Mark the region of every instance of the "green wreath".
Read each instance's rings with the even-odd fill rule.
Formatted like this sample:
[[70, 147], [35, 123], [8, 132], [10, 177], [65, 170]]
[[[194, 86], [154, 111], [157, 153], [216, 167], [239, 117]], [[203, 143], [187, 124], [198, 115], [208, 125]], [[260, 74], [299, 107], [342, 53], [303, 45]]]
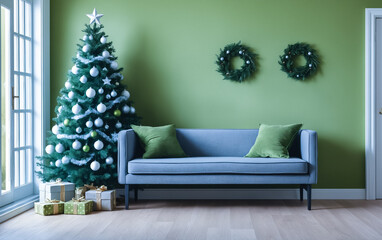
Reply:
[[[319, 64], [317, 52], [309, 45], [305, 43], [297, 43], [289, 46], [284, 50], [284, 54], [280, 56], [279, 64], [281, 65], [281, 70], [287, 73], [288, 77], [293, 78], [299, 80], [304, 80], [308, 78], [314, 74], [317, 70], [318, 64]], [[304, 66], [294, 66], [294, 62], [297, 56], [301, 55], [305, 57], [306, 63]]]
[[[223, 50], [220, 49], [220, 53], [217, 57], [216, 63], [218, 66], [217, 72], [221, 73], [225, 79], [234, 81], [241, 82], [251, 76], [256, 69], [255, 60], [257, 55], [251, 52], [249, 48], [241, 44], [241, 42], [230, 44], [225, 46]], [[240, 69], [233, 69], [231, 60], [235, 57], [240, 57], [244, 62]]]

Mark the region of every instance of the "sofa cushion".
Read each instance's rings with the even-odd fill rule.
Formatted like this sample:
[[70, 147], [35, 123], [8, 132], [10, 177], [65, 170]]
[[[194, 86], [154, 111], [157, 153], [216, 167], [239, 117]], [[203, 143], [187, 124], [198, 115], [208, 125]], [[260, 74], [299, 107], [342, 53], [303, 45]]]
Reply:
[[255, 143], [246, 156], [247, 157], [255, 158], [258, 157], [283, 158], [289, 158], [289, 153], [288, 151], [295, 137], [302, 125], [303, 124], [278, 125], [271, 125], [261, 124], [259, 129], [259, 133], [256, 139]]
[[308, 162], [299, 158], [291, 158], [287, 159], [283, 158], [255, 158], [233, 157], [190, 157], [188, 158], [172, 158], [150, 159], [135, 159], [128, 162], [128, 173], [133, 174], [203, 174], [308, 174]]
[[186, 155], [180, 146], [176, 136], [176, 131], [175, 127], [172, 123], [171, 125], [162, 126], [158, 127], [142, 126], [130, 125], [134, 131], [138, 136], [146, 152], [143, 154], [143, 158], [167, 158], [182, 157], [186, 157]]

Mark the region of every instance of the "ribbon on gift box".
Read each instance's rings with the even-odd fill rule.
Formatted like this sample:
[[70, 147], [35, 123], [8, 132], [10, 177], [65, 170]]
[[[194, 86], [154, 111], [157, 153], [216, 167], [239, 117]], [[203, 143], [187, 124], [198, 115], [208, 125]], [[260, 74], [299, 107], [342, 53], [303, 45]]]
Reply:
[[96, 206], [97, 210], [102, 210], [102, 201], [101, 196], [103, 191], [107, 191], [107, 186], [103, 185], [101, 186], [100, 187], [96, 189]]
[[65, 186], [66, 185], [62, 184], [62, 180], [61, 178], [57, 178], [55, 182], [52, 183], [55, 184], [61, 184], [60, 195], [60, 199], [61, 201], [65, 201]]
[[78, 203], [85, 201], [85, 199], [86, 198], [82, 197], [78, 199], [72, 198], [73, 204], [73, 214], [78, 214]]
[[54, 200], [46, 199], [45, 202], [48, 203], [52, 203], [53, 205], [53, 214], [58, 214], [59, 212], [59, 207], [58, 203], [61, 201], [57, 200]]
[[90, 184], [92, 185], [85, 184], [84, 186], [86, 189], [87, 190], [95, 190], [98, 188], [92, 184], [94, 183]]

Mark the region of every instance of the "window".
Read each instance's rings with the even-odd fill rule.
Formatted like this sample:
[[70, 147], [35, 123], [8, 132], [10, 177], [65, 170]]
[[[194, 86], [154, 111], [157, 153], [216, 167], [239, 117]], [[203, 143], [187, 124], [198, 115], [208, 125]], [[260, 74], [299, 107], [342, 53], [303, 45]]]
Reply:
[[7, 204], [32, 194], [33, 192], [33, 174], [34, 170], [33, 163], [33, 118], [33, 55], [32, 44], [33, 40], [32, 17], [32, 0], [0, 0], [1, 10], [1, 99], [1, 183], [0, 206]]

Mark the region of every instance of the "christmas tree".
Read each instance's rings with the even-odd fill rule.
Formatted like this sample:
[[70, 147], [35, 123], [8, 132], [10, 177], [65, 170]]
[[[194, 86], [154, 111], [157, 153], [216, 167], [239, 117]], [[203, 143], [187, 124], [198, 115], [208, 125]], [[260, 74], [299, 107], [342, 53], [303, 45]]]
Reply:
[[107, 41], [107, 35], [102, 31], [103, 27], [99, 21], [103, 14], [98, 14], [95, 8], [93, 13], [87, 15], [90, 19], [90, 24], [85, 24], [84, 36], [78, 46], [77, 57], [72, 59], [74, 64], [69, 73], [64, 88], [60, 90], [60, 95], [57, 99], [58, 104], [55, 109], [57, 117], [52, 119], [57, 123], [53, 127], [47, 142], [46, 151], [38, 163], [41, 169], [37, 174], [44, 181], [51, 181], [57, 178], [74, 183], [78, 186], [85, 184], [104, 185], [114, 188], [117, 184], [117, 172], [116, 168], [117, 156], [117, 147], [118, 131], [130, 128], [130, 124], [138, 124], [139, 120], [130, 99], [130, 94], [120, 82], [124, 78], [121, 74], [122, 68], [119, 68], [114, 55], [115, 50], [112, 46], [112, 42]]

